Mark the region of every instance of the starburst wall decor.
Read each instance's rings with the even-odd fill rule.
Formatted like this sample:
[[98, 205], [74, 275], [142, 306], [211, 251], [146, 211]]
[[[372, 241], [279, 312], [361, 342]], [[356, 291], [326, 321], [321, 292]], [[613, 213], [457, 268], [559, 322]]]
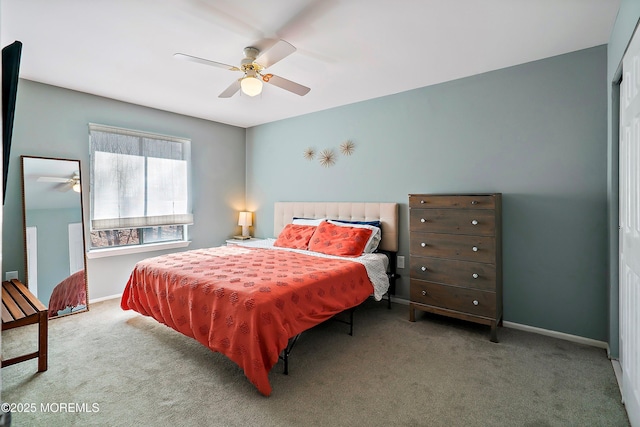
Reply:
[[315, 148], [309, 147], [303, 151], [303, 156], [306, 160], [311, 161], [317, 158], [321, 166], [328, 168], [336, 164], [339, 154], [346, 156], [350, 156], [354, 153], [356, 145], [352, 140], [346, 140], [340, 144], [338, 150], [334, 151], [335, 149], [331, 148], [327, 148], [317, 152]]
[[310, 161], [314, 159], [315, 155], [315, 150], [312, 148], [307, 148], [304, 152], [303, 154], [304, 158]]
[[325, 167], [329, 167], [334, 165], [336, 161], [336, 157], [334, 152], [330, 149], [325, 149], [320, 153], [319, 157], [319, 161], [321, 165]]
[[352, 155], [355, 150], [355, 145], [352, 140], [347, 140], [340, 145], [340, 150], [343, 155], [348, 156]]

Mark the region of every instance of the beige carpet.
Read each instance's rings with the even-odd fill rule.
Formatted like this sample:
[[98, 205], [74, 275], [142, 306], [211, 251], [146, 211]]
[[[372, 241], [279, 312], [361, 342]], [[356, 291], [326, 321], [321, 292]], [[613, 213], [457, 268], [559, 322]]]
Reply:
[[[74, 425], [125, 426], [508, 426], [629, 426], [612, 367], [604, 350], [503, 327], [499, 330], [499, 344], [488, 341], [488, 327], [425, 314], [419, 314], [417, 323], [408, 322], [408, 306], [395, 304], [387, 311], [386, 304], [369, 301], [355, 312], [356, 324], [353, 338], [347, 334], [347, 325], [331, 321], [303, 334], [293, 352], [288, 376], [282, 375], [282, 362], [269, 375], [274, 391], [268, 399], [259, 394], [234, 363], [149, 318], [120, 310], [118, 299], [94, 304], [89, 312], [50, 321], [49, 371], [37, 375], [35, 360], [2, 369], [2, 401], [36, 406], [35, 413], [12, 413], [12, 426], [70, 426]], [[35, 347], [35, 328], [20, 328], [2, 333], [3, 358]], [[62, 404], [86, 411], [73, 413], [62, 411]]]

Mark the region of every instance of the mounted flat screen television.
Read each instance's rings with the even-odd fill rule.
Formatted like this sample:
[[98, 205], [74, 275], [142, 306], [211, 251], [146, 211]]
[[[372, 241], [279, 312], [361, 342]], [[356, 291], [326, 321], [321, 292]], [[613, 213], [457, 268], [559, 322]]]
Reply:
[[3, 150], [3, 205], [5, 200], [10, 153], [13, 125], [18, 83], [20, 61], [22, 48], [22, 43], [18, 40], [2, 49], [2, 90]]

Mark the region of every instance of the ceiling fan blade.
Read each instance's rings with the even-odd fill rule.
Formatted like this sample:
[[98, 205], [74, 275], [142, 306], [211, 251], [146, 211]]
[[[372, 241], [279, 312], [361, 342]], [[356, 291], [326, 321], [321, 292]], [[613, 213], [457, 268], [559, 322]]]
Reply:
[[268, 83], [286, 90], [296, 94], [302, 96], [306, 95], [310, 90], [310, 88], [281, 77], [271, 74], [266, 74], [262, 76], [264, 82]]
[[193, 56], [180, 53], [174, 53], [174, 57], [178, 59], [202, 64], [222, 68], [233, 71], [242, 71], [237, 67], [222, 63], [201, 58]]
[[284, 23], [280, 27], [275, 33], [280, 37], [288, 39], [298, 39], [314, 29], [314, 24], [330, 11], [336, 7], [340, 0], [312, 0], [305, 6], [299, 10]]
[[222, 98], [229, 98], [233, 96], [234, 94], [240, 90], [240, 80], [235, 80], [235, 81], [217, 97]]
[[296, 51], [295, 47], [289, 43], [283, 40], [278, 40], [272, 47], [263, 52], [256, 58], [256, 62], [262, 66], [262, 67], [267, 68], [272, 65], [283, 59], [291, 54]]
[[66, 183], [70, 181], [68, 178], [52, 177], [42, 177], [42, 176], [37, 178], [37, 182], [41, 182], [60, 183]]
[[66, 192], [70, 191], [73, 187], [73, 183], [71, 182], [68, 182], [61, 184], [56, 187], [57, 191], [62, 192]]

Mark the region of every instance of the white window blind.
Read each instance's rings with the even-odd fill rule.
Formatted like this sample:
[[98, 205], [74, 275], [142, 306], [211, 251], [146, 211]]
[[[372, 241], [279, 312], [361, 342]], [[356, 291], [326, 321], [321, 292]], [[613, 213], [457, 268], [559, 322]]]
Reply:
[[192, 224], [193, 220], [189, 199], [189, 179], [190, 143], [189, 139], [159, 135], [95, 124], [90, 124], [91, 172], [91, 230], [109, 230]]

